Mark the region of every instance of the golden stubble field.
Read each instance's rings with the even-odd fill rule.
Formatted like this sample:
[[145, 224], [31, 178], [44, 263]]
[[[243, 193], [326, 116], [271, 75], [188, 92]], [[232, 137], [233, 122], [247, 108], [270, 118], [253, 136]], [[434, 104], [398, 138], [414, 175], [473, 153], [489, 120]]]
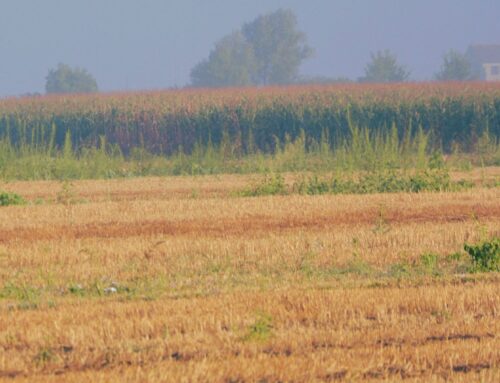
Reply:
[[[469, 274], [462, 244], [500, 233], [500, 188], [477, 188], [465, 192], [445, 193], [257, 197], [244, 199], [233, 194], [260, 176], [150, 178], [106, 181], [44, 182], [19, 182], [2, 184], [0, 188], [22, 194], [30, 204], [0, 208], [0, 382], [112, 382], [141, 381], [157, 382], [394, 381], [500, 382], [500, 277], [497, 273]], [[498, 168], [488, 169], [488, 177], [498, 177]], [[473, 171], [468, 177], [485, 177]]]

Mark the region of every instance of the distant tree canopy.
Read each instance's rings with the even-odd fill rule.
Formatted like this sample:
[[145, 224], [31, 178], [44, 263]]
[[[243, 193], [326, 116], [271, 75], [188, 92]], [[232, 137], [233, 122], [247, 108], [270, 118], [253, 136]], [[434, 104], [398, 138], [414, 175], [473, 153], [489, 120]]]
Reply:
[[194, 67], [191, 72], [191, 78], [193, 85], [198, 86], [214, 87], [223, 86], [242, 86], [252, 84], [252, 76], [255, 70], [255, 57], [251, 45], [246, 41], [241, 32], [234, 32], [217, 42], [215, 48], [210, 54], [208, 59], [201, 62]]
[[440, 81], [465, 81], [473, 79], [471, 64], [465, 55], [459, 52], [454, 50], [449, 50], [443, 57], [443, 62], [440, 71], [436, 74], [435, 78]]
[[46, 83], [45, 87], [46, 93], [91, 93], [99, 91], [95, 78], [84, 69], [76, 68], [72, 68], [65, 64], [59, 63], [57, 69], [51, 69], [46, 78]]
[[275, 12], [260, 16], [250, 23], [244, 24], [240, 31], [235, 32], [217, 42], [208, 59], [201, 62], [194, 67], [191, 72], [192, 86], [208, 87], [252, 85], [284, 84], [294, 82], [298, 75], [298, 71], [302, 61], [311, 56], [313, 50], [307, 45], [305, 34], [298, 30], [298, 25], [296, 17], [292, 11], [280, 9]]
[[410, 73], [405, 67], [398, 64], [396, 56], [388, 50], [380, 51], [371, 54], [371, 60], [365, 67], [365, 76], [359, 79], [360, 82], [369, 82], [374, 83], [379, 82], [383, 83], [394, 82], [404, 82], [410, 77]]

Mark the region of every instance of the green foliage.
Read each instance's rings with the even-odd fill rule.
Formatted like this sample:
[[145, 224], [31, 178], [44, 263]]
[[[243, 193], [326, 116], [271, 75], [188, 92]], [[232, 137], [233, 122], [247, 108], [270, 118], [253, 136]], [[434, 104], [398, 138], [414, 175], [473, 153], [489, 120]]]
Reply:
[[77, 296], [84, 296], [85, 292], [85, 290], [83, 286], [79, 284], [73, 284], [69, 286], [67, 290], [70, 294]]
[[500, 237], [496, 237], [491, 240], [482, 242], [478, 244], [465, 244], [464, 249], [469, 255], [473, 264], [473, 271], [478, 272], [500, 271]]
[[301, 194], [314, 195], [318, 195], [325, 194], [330, 192], [330, 184], [326, 181], [320, 179], [318, 175], [314, 175], [308, 179], [303, 179], [294, 185], [294, 190]]
[[412, 266], [405, 262], [401, 262], [392, 265], [389, 267], [388, 274], [389, 276], [400, 279], [400, 278], [407, 277], [411, 276], [412, 272]]
[[243, 340], [248, 341], [265, 341], [269, 339], [272, 335], [273, 324], [272, 323], [272, 318], [270, 315], [263, 313], [258, 313], [256, 320], [248, 327], [246, 335], [243, 338]]
[[253, 21], [244, 25], [242, 31], [246, 39], [252, 46], [257, 65], [254, 75], [254, 83], [259, 85], [276, 84], [285, 84], [290, 83], [296, 80], [299, 68], [303, 60], [307, 59], [312, 53], [312, 49], [305, 43], [306, 37], [304, 33], [299, 31], [296, 16], [291, 10], [280, 9], [274, 12], [260, 16]]
[[474, 152], [479, 156], [481, 166], [483, 166], [487, 163], [495, 165], [500, 165], [500, 143], [498, 138], [493, 136], [490, 131], [489, 126], [487, 126], [482, 133], [478, 138], [475, 144], [475, 148]]
[[250, 196], [256, 196], [279, 195], [284, 195], [289, 194], [283, 177], [281, 174], [272, 174], [270, 175], [266, 175], [264, 179], [258, 184], [242, 191], [240, 195], [245, 197]]
[[201, 62], [194, 67], [191, 72], [191, 77], [192, 85], [196, 87], [213, 87], [236, 86], [243, 86], [251, 84], [256, 64], [253, 50], [251, 45], [246, 41], [241, 32], [235, 32], [230, 35], [223, 38], [216, 44], [215, 48], [211, 51], [208, 59]]
[[240, 31], [236, 31], [217, 42], [208, 59], [201, 62], [194, 67], [191, 72], [192, 86], [205, 87], [241, 86], [252, 84], [256, 85], [279, 84], [291, 83], [296, 79], [299, 67], [303, 60], [309, 57], [312, 51], [305, 42], [305, 35], [297, 29], [297, 19], [291, 10], [281, 10], [260, 16], [253, 21], [244, 25]]
[[60, 63], [56, 69], [51, 69], [46, 78], [46, 84], [45, 88], [47, 93], [94, 93], [98, 91], [96, 80], [86, 70], [78, 68], [72, 68], [67, 65]]
[[445, 168], [445, 164], [442, 153], [439, 151], [434, 151], [428, 162], [429, 169], [434, 170], [439, 169], [443, 169]]
[[425, 274], [433, 275], [436, 276], [441, 274], [440, 270], [438, 268], [439, 255], [434, 253], [427, 253], [420, 256], [420, 263], [421, 271]]
[[[0, 167], [6, 162], [13, 148], [26, 156], [43, 150], [52, 155], [64, 147], [66, 132], [71, 131], [72, 150], [76, 153], [89, 148], [102, 148], [100, 141], [104, 138], [106, 151], [116, 146], [127, 159], [136, 148], [156, 155], [193, 154], [201, 147], [205, 151], [211, 141], [214, 148], [219, 148], [225, 132], [236, 157], [251, 154], [275, 154], [274, 136], [281, 142], [280, 151], [288, 138], [291, 143], [296, 142], [304, 132], [306, 140], [304, 144], [306, 152], [314, 152], [320, 143], [324, 149], [336, 150], [340, 155], [342, 147], [359, 149], [357, 156], [340, 162], [350, 167], [354, 160], [373, 167], [373, 160], [399, 161], [401, 154], [416, 151], [409, 144], [419, 142], [419, 153], [427, 154], [430, 150], [441, 150], [448, 155], [455, 146], [466, 154], [479, 150], [484, 151], [485, 163], [500, 163], [499, 137], [500, 89], [488, 84], [447, 84], [436, 83], [423, 85], [351, 85], [281, 88], [254, 88], [218, 90], [190, 90], [138, 94], [110, 95], [87, 95], [0, 100]], [[400, 146], [393, 146], [396, 137]], [[357, 136], [352, 135], [353, 130], [359, 132]]]
[[329, 194], [367, 194], [376, 193], [419, 192], [429, 191], [433, 192], [442, 191], [458, 191], [473, 187], [471, 182], [460, 181], [456, 182], [452, 181], [446, 169], [428, 169], [411, 173], [402, 172], [390, 169], [364, 173], [358, 176], [337, 175], [332, 178], [322, 178], [317, 175], [313, 175], [308, 178], [303, 178], [288, 187], [280, 174], [274, 175], [266, 175], [261, 182], [242, 191], [240, 195], [244, 196], [283, 195], [293, 193], [310, 195]]
[[30, 286], [23, 283], [21, 284], [15, 284], [11, 282], [7, 282], [0, 290], [0, 299], [4, 298], [18, 300], [19, 302], [15, 308], [22, 310], [29, 310], [36, 309], [39, 307], [41, 295], [41, 289], [36, 287]]
[[15, 193], [1, 192], [0, 193], [0, 206], [19, 205], [25, 204], [26, 202], [23, 197]]
[[469, 61], [465, 55], [455, 50], [449, 50], [443, 57], [443, 62], [440, 70], [435, 76], [437, 80], [442, 81], [466, 81], [472, 79], [472, 74], [471, 65]]
[[363, 174], [359, 177], [348, 177], [336, 176], [331, 181], [319, 180], [317, 176], [313, 176], [307, 181], [302, 181], [296, 185], [295, 189], [301, 194], [323, 194], [327, 193], [340, 194], [357, 194], [380, 193], [411, 192], [436, 191], [453, 191], [462, 189], [472, 187], [472, 183], [460, 182], [452, 182], [446, 170], [428, 170], [420, 171], [414, 174], [406, 174], [392, 170], [383, 170]]
[[[356, 189], [356, 192], [393, 191], [451, 190], [469, 187], [473, 184], [464, 181], [452, 183], [442, 161], [442, 156], [428, 158], [425, 154], [418, 154], [411, 147], [404, 149], [397, 144], [394, 149], [383, 141], [371, 141], [365, 137], [366, 142], [359, 146], [353, 146], [346, 144], [333, 149], [323, 144], [306, 148], [307, 137], [299, 136], [297, 140], [288, 142], [274, 154], [266, 154], [259, 152], [247, 155], [238, 155], [231, 144], [226, 148], [213, 146], [203, 147], [199, 145], [193, 153], [188, 155], [181, 151], [169, 157], [154, 155], [144, 150], [134, 149], [127, 159], [116, 146], [107, 146], [107, 149], [91, 148], [69, 151], [69, 143], [61, 150], [48, 151], [42, 148], [25, 150], [15, 149], [0, 140], [0, 146], [5, 148], [0, 154], [0, 179], [57, 179], [61, 180], [142, 176], [179, 175], [196, 175], [230, 173], [273, 173], [310, 171], [317, 175], [299, 180], [294, 188], [302, 194], [324, 194], [327, 188], [338, 191]], [[338, 175], [332, 179], [320, 177], [318, 173], [333, 172]], [[263, 184], [276, 184], [275, 176], [271, 176]], [[348, 175], [357, 172], [357, 177]], [[418, 169], [411, 173], [409, 169]], [[394, 157], [396, 150], [399, 155]]]
[[[299, 182], [295, 188], [305, 194], [321, 194], [329, 191], [362, 193], [364, 189], [368, 192], [439, 190], [449, 190], [472, 185], [451, 182], [446, 172], [443, 153], [428, 146], [430, 133], [426, 133], [420, 126], [414, 133], [410, 125], [403, 131], [394, 122], [389, 129], [375, 129], [361, 128], [352, 122], [350, 112], [346, 115], [348, 131], [332, 139], [329, 130], [323, 127], [315, 134], [308, 134], [305, 129], [298, 129], [294, 135], [285, 133], [282, 140], [276, 135], [267, 138], [267, 132], [254, 135], [252, 128], [247, 134], [235, 135], [227, 126], [214, 141], [209, 133], [206, 144], [200, 137], [188, 154], [181, 145], [172, 155], [167, 156], [151, 152], [143, 146], [129, 145], [126, 156], [118, 145], [109, 143], [106, 135], [98, 135], [96, 142], [88, 145], [81, 145], [81, 135], [77, 129], [62, 130], [52, 123], [45, 131], [40, 127], [23, 136], [24, 125], [20, 124], [16, 134], [19, 144], [12, 141], [14, 131], [9, 123], [9, 135], [0, 141], [0, 179], [57, 179], [108, 178], [153, 175], [195, 175], [229, 173], [275, 173], [309, 171], [314, 173], [335, 172], [339, 176], [332, 181], [319, 177]], [[500, 158], [500, 147], [495, 137], [486, 128], [474, 147], [482, 165], [494, 165]], [[33, 136], [31, 145], [21, 137]], [[289, 121], [286, 113], [276, 118]], [[357, 173], [357, 177], [346, 177], [350, 173]], [[408, 169], [418, 169], [413, 174]], [[0, 137], [2, 119], [0, 117]], [[270, 139], [266, 145], [263, 140]], [[247, 137], [247, 143], [241, 137]]]
[[400, 82], [406, 81], [409, 78], [410, 74], [404, 67], [398, 64], [396, 56], [388, 50], [380, 51], [371, 54], [371, 61], [365, 66], [365, 77], [360, 78], [360, 82], [375, 82], [379, 83]]

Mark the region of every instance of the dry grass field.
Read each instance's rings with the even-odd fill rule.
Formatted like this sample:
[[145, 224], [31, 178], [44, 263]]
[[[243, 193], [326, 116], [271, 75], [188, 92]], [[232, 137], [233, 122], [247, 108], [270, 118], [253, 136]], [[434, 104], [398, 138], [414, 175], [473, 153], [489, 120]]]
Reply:
[[[453, 193], [240, 197], [234, 194], [260, 176], [210, 176], [62, 182], [16, 182], [0, 185], [0, 189], [18, 193], [28, 200], [28, 205], [0, 207], [0, 381], [10, 382], [204, 382], [313, 382], [317, 381], [500, 382], [500, 274], [494, 273], [472, 274], [462, 245], [500, 234], [500, 188], [477, 188]], [[499, 179], [499, 167], [465, 174], [468, 179]]]

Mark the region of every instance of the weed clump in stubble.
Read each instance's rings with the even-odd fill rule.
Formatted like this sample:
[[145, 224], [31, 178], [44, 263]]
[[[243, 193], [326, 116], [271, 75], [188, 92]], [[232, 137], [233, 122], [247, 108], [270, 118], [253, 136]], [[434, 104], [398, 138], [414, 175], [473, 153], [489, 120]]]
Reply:
[[240, 192], [240, 196], [247, 196], [285, 195], [290, 194], [313, 195], [332, 194], [361, 194], [411, 192], [415, 193], [427, 191], [433, 192], [458, 191], [473, 187], [473, 183], [466, 181], [452, 181], [448, 171], [444, 169], [426, 169], [412, 174], [394, 170], [384, 170], [366, 173], [356, 176], [335, 176], [330, 179], [314, 175], [308, 178], [304, 178], [290, 186], [286, 185], [284, 178], [280, 174], [272, 175], [266, 175], [260, 183], [247, 188]]
[[258, 313], [256, 320], [247, 328], [247, 333], [243, 336], [242, 340], [247, 341], [265, 341], [269, 339], [272, 335], [273, 324], [271, 316], [265, 313]]
[[0, 206], [19, 205], [27, 204], [24, 198], [17, 194], [16, 193], [0, 192]]
[[490, 240], [486, 240], [474, 245], [470, 244], [465, 244], [464, 249], [469, 255], [473, 264], [471, 272], [496, 272], [500, 271], [500, 237], [497, 237]]

